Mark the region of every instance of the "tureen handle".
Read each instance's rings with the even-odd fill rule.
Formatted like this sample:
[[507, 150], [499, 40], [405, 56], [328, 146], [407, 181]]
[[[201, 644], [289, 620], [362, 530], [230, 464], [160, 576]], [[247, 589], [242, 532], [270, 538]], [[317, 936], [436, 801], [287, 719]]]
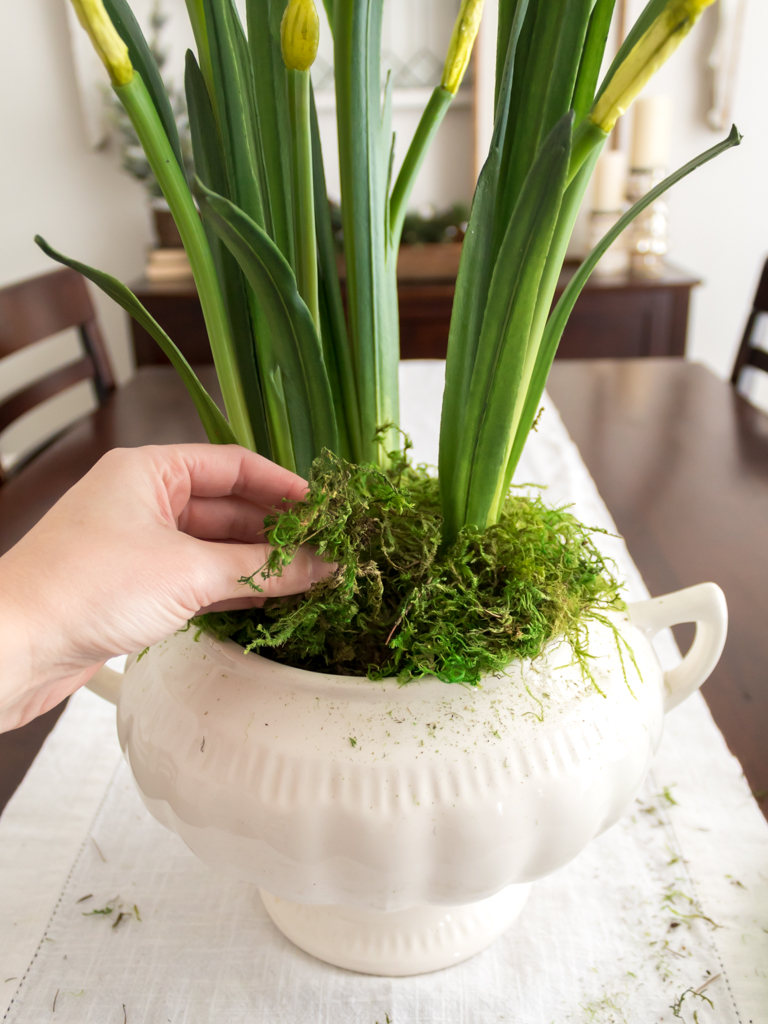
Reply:
[[112, 704], [117, 705], [119, 697], [120, 689], [123, 679], [123, 674], [115, 671], [103, 665], [91, 678], [86, 684], [86, 688], [95, 693]]
[[632, 624], [643, 632], [650, 641], [661, 630], [676, 624], [688, 622], [696, 622], [695, 639], [688, 653], [678, 666], [665, 673], [665, 713], [681, 703], [704, 683], [714, 669], [721, 655], [727, 635], [728, 615], [725, 597], [720, 587], [713, 583], [704, 583], [653, 599], [629, 604], [629, 613]]

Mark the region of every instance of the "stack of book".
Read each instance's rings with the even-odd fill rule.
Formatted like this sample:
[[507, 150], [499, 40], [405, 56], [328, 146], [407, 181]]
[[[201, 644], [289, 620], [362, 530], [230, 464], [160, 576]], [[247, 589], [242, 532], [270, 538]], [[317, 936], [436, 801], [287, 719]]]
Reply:
[[165, 282], [186, 280], [192, 277], [190, 264], [184, 248], [157, 248], [150, 250], [149, 257], [145, 273], [147, 280], [153, 282]]

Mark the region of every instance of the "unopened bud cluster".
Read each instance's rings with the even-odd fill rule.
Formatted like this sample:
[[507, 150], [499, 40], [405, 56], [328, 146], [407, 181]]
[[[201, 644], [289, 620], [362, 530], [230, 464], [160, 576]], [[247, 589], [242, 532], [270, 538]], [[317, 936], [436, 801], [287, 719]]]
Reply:
[[289, 0], [281, 22], [281, 44], [283, 60], [288, 69], [307, 72], [314, 62], [317, 54], [319, 39], [319, 18], [313, 0]]
[[94, 47], [109, 73], [113, 86], [125, 86], [133, 79], [134, 73], [127, 46], [116, 30], [103, 5], [102, 0], [72, 0], [73, 7], [81, 24], [88, 34]]
[[454, 94], [458, 91], [469, 63], [473, 47], [480, 25], [484, 0], [463, 0], [453, 30], [445, 62], [441, 85], [449, 92]]
[[605, 132], [610, 132], [619, 118], [623, 115], [650, 79], [674, 52], [705, 10], [715, 0], [668, 0], [667, 4], [623, 61], [596, 102], [590, 115], [590, 120]]

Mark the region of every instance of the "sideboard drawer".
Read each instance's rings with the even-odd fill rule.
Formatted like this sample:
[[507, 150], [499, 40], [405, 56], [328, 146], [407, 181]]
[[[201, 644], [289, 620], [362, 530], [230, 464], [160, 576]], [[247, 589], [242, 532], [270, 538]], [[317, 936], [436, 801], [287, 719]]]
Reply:
[[[558, 358], [681, 356], [685, 351], [690, 294], [698, 279], [669, 264], [658, 278], [620, 277], [590, 279], [576, 303], [559, 348]], [[398, 281], [402, 359], [446, 357], [450, 319], [461, 247], [453, 244], [403, 248], [400, 260]], [[141, 279], [132, 286], [137, 296], [194, 365], [212, 361], [199, 301], [193, 281], [158, 285]], [[131, 324], [137, 365], [168, 362], [156, 344], [135, 321]], [[557, 299], [579, 265], [569, 262], [562, 271], [556, 295]]]

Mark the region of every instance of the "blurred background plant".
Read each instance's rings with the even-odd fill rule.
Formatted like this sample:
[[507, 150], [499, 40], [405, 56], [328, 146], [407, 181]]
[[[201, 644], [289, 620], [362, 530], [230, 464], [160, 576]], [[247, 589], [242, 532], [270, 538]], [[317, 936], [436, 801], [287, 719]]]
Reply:
[[[442, 209], [437, 209], [430, 205], [424, 205], [417, 210], [407, 213], [404, 220], [401, 244], [411, 245], [459, 243], [463, 241], [469, 218], [469, 209], [468, 204], [459, 202]], [[339, 252], [343, 252], [343, 235], [341, 206], [329, 199], [335, 246]]]
[[[186, 177], [191, 181], [194, 175], [194, 163], [187, 105], [183, 88], [179, 88], [171, 77], [165, 74], [168, 62], [168, 50], [163, 41], [163, 33], [169, 19], [163, 0], [154, 0], [148, 19], [147, 43], [163, 79], [177, 127]], [[105, 101], [108, 107], [110, 122], [114, 127], [119, 148], [122, 168], [131, 176], [141, 182], [152, 200], [160, 200], [163, 209], [167, 209], [160, 187], [140, 143], [138, 136], [124, 108], [112, 90], [104, 89]]]

